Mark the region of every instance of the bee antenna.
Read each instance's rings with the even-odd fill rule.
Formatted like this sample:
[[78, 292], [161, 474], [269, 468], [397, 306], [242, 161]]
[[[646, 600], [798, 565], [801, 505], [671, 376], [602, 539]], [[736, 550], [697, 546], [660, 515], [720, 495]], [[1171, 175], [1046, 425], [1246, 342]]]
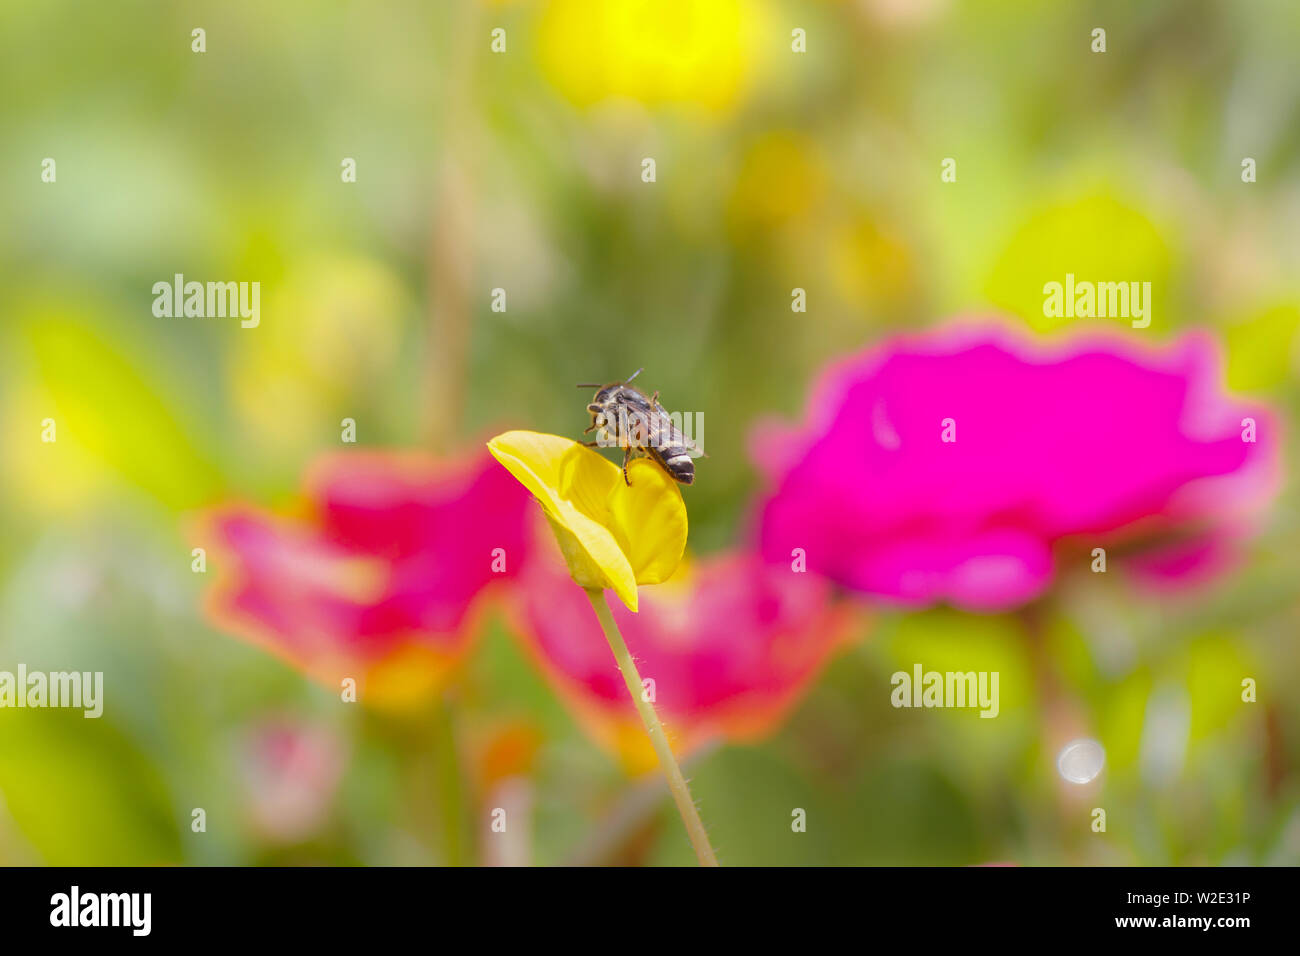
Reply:
[[634, 379], [643, 371], [643, 367], [637, 369], [629, 378], [625, 380], [623, 384], [628, 384]]
[[593, 383], [581, 383], [575, 386], [581, 388], [599, 388], [603, 386]]

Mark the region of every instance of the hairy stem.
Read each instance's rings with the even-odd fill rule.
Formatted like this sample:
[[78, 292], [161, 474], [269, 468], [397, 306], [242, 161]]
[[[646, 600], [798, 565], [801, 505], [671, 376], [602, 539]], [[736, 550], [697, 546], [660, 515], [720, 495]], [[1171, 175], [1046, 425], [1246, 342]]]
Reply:
[[652, 704], [644, 699], [641, 678], [624, 640], [613, 618], [603, 591], [589, 588], [586, 592], [620, 668], [633, 701], [647, 731], [700, 864], [704, 866], [718, 866], [717, 861], [686, 781], [670, 746], [662, 725]]

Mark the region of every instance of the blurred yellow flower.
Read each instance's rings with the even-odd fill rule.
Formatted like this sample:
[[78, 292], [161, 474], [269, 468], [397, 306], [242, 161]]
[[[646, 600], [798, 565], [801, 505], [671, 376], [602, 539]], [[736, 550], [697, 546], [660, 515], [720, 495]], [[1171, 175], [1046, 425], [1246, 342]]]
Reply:
[[1228, 385], [1235, 390], [1256, 391], [1282, 387], [1296, 376], [1300, 366], [1296, 343], [1300, 338], [1300, 303], [1290, 300], [1252, 311], [1242, 320], [1226, 325], [1224, 332], [1228, 353], [1226, 373]]
[[843, 299], [858, 308], [872, 313], [884, 309], [906, 310], [916, 299], [919, 286], [919, 271], [911, 245], [892, 225], [866, 212], [855, 212], [850, 218], [826, 230], [827, 265], [836, 290]]
[[[1022, 317], [1030, 327], [1046, 333], [1084, 319], [1044, 315], [1044, 284], [1051, 281], [1064, 282], [1068, 272], [1085, 281], [1150, 281], [1157, 290], [1166, 289], [1175, 258], [1162, 231], [1147, 213], [1105, 189], [1060, 203], [1044, 203], [1033, 209], [993, 264], [985, 289], [993, 304]], [[1167, 329], [1173, 325], [1176, 317], [1157, 311], [1154, 319]], [[1166, 304], [1157, 297], [1155, 309], [1162, 310]]]
[[637, 585], [662, 583], [675, 573], [684, 552], [688, 528], [686, 509], [676, 482], [661, 468], [646, 459], [633, 460], [627, 469], [631, 485], [625, 483], [620, 468], [591, 449], [564, 437], [528, 431], [508, 431], [487, 442], [491, 454], [538, 499], [554, 531], [574, 582], [587, 589], [612, 589], [631, 611], [638, 611]]
[[544, 73], [564, 96], [585, 107], [609, 97], [625, 97], [652, 106], [668, 103], [694, 103], [719, 113], [735, 105], [748, 85], [753, 49], [750, 38], [757, 29], [758, 4], [736, 0], [643, 0], [554, 0], [545, 10], [539, 28], [539, 56]]
[[816, 143], [798, 132], [778, 130], [765, 133], [747, 151], [728, 205], [728, 215], [733, 234], [740, 240], [792, 222], [809, 213], [825, 193], [827, 177]]
[[[174, 398], [177, 382], [157, 373], [167, 359], [150, 341], [137, 340], [126, 346], [99, 330], [108, 315], [96, 306], [45, 300], [19, 307], [13, 324], [24, 335], [23, 357], [31, 359], [34, 379], [22, 383], [34, 389], [27, 400], [35, 403], [19, 433], [42, 439], [20, 457], [36, 453], [42, 487], [36, 497], [56, 511], [73, 506], [94, 487], [119, 477], [169, 508], [184, 509], [206, 500], [220, 483], [218, 472], [188, 416], [181, 413]], [[46, 441], [45, 419], [54, 427]]]
[[334, 423], [366, 401], [374, 402], [382, 391], [374, 385], [391, 366], [400, 348], [401, 324], [408, 306], [399, 281], [386, 266], [362, 257], [325, 255], [292, 263], [283, 280], [269, 291], [260, 328], [232, 338], [228, 360], [230, 397], [247, 430], [258, 442], [259, 457], [278, 456], [293, 462], [319, 445], [321, 422]]
[[[6, 394], [0, 395], [0, 428], [6, 436], [23, 436], [26, 440], [10, 442], [0, 461], [0, 489], [14, 501], [22, 501], [26, 510], [40, 514], [71, 514], [94, 507], [112, 484], [111, 468], [94, 454], [78, 436], [76, 426], [83, 424], [79, 419], [61, 413], [55, 399], [46, 388], [27, 380], [7, 384]], [[43, 433], [53, 440], [41, 439]]]

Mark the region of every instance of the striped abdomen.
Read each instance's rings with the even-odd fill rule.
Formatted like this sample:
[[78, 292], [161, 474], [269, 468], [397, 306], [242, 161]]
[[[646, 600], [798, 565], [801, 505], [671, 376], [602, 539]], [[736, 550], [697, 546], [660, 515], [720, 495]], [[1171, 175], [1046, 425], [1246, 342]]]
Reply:
[[670, 440], [657, 447], [649, 446], [646, 450], [650, 457], [657, 461], [674, 479], [683, 484], [692, 484], [694, 480], [694, 469], [693, 458], [687, 446]]

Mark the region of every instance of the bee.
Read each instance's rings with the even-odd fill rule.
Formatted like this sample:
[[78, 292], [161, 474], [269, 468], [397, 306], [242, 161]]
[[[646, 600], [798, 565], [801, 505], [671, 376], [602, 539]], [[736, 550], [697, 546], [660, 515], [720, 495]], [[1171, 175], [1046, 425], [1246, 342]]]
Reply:
[[630, 384], [643, 369], [639, 369], [626, 380], [605, 385], [581, 384], [576, 387], [598, 389], [587, 408], [592, 416], [592, 423], [583, 433], [596, 432], [597, 440], [584, 443], [590, 447], [599, 446], [603, 447], [616, 446], [624, 449], [623, 476], [626, 484], [630, 486], [627, 470], [628, 462], [634, 457], [648, 457], [660, 465], [676, 481], [688, 485], [694, 482], [694, 458], [704, 454], [693, 441], [684, 435], [660, 403], [658, 391], [648, 397]]

